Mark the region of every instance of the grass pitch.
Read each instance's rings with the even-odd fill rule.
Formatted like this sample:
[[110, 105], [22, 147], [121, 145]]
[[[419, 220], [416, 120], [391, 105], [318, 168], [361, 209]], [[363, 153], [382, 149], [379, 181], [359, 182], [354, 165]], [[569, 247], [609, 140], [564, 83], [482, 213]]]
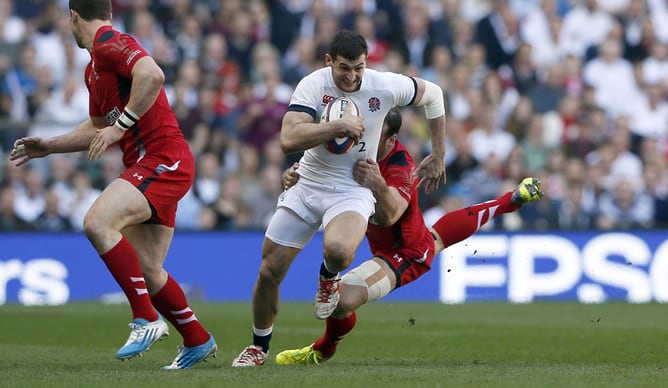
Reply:
[[277, 366], [272, 358], [281, 350], [308, 345], [322, 333], [324, 323], [315, 319], [307, 303], [283, 303], [275, 329], [270, 358], [262, 368], [231, 369], [231, 361], [251, 340], [251, 310], [249, 304], [193, 304], [199, 320], [215, 335], [219, 348], [218, 357], [186, 371], [161, 371], [160, 367], [173, 360], [180, 337], [172, 327], [170, 337], [156, 344], [144, 357], [122, 363], [113, 357], [128, 335], [129, 310], [127, 306], [105, 306], [93, 303], [75, 303], [57, 307], [0, 306], [0, 387], [306, 387], [653, 387], [668, 386], [668, 351], [667, 306], [658, 304], [637, 305], [617, 303], [590, 305], [570, 303], [539, 303], [520, 305], [488, 303], [457, 305], [393, 303], [375, 303], [359, 309], [357, 327], [343, 342], [334, 358], [319, 366]]

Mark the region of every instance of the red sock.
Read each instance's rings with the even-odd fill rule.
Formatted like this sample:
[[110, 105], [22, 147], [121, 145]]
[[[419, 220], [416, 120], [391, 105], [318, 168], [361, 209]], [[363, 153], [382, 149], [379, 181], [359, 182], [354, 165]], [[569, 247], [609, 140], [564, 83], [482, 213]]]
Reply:
[[209, 339], [210, 335], [202, 326], [188, 304], [184, 292], [175, 280], [169, 274], [166, 284], [155, 294], [151, 296], [151, 300], [159, 312], [177, 329], [184, 339], [184, 346], [189, 347], [198, 346], [203, 344]]
[[157, 320], [158, 316], [152, 305], [136, 252], [128, 240], [124, 236], [118, 243], [118, 244], [104, 254], [100, 255], [110, 272], [125, 294], [130, 304], [133, 315], [133, 319], [142, 318], [150, 322]]
[[352, 331], [356, 323], [356, 314], [354, 311], [350, 316], [341, 319], [329, 318], [326, 319], [326, 327], [324, 335], [315, 342], [312, 348], [321, 352], [324, 358], [330, 358], [335, 353], [338, 343], [342, 341], [345, 336]]
[[518, 210], [521, 207], [516, 205], [511, 202], [512, 192], [509, 192], [496, 199], [472, 205], [468, 207], [450, 212], [446, 214], [442, 217], [432, 226], [442, 239], [446, 248], [471, 236], [490, 220], [500, 215]]

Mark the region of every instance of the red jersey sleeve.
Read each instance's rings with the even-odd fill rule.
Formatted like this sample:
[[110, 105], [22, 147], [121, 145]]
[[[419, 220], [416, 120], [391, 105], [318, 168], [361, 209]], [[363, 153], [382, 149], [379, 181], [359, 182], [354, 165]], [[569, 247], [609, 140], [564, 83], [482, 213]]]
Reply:
[[410, 158], [406, 153], [406, 151], [401, 151], [393, 154], [389, 157], [383, 170], [382, 174], [386, 181], [388, 186], [395, 187], [404, 198], [410, 203], [412, 198], [414, 185], [416, 181], [415, 177], [412, 176], [413, 167], [413, 163], [409, 162]]

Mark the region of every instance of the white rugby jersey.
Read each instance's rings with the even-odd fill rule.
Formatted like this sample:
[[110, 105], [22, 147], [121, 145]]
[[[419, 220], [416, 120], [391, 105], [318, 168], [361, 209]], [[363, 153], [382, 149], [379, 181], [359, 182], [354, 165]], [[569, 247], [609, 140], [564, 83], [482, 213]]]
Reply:
[[319, 145], [305, 151], [299, 163], [298, 172], [301, 180], [307, 183], [332, 187], [348, 187], [357, 185], [352, 176], [353, 165], [359, 159], [371, 158], [376, 159], [379, 141], [385, 116], [392, 107], [409, 105], [415, 98], [417, 87], [415, 80], [407, 76], [390, 72], [381, 72], [370, 69], [365, 69], [360, 89], [352, 93], [346, 93], [335, 86], [330, 67], [324, 67], [309, 74], [300, 81], [292, 96], [288, 110], [305, 112], [314, 115], [316, 122], [320, 119], [321, 112], [329, 101], [336, 97], [345, 96], [354, 101], [364, 119], [365, 132], [363, 138], [345, 154], [335, 154], [328, 151], [324, 145]]

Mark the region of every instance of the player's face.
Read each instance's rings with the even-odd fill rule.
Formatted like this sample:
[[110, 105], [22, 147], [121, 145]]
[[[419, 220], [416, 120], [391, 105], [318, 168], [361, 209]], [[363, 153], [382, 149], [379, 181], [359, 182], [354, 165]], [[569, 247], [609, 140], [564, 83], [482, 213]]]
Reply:
[[85, 48], [82, 39], [78, 21], [79, 19], [78, 15], [73, 12], [74, 11], [70, 10], [69, 15], [70, 28], [73, 36], [79, 48]]
[[337, 56], [336, 58], [332, 58], [328, 55], [326, 55], [326, 64], [332, 68], [332, 74], [335, 85], [341, 90], [345, 92], [355, 92], [360, 88], [363, 74], [366, 66], [367, 58], [366, 54], [361, 54], [358, 58], [351, 60]]

